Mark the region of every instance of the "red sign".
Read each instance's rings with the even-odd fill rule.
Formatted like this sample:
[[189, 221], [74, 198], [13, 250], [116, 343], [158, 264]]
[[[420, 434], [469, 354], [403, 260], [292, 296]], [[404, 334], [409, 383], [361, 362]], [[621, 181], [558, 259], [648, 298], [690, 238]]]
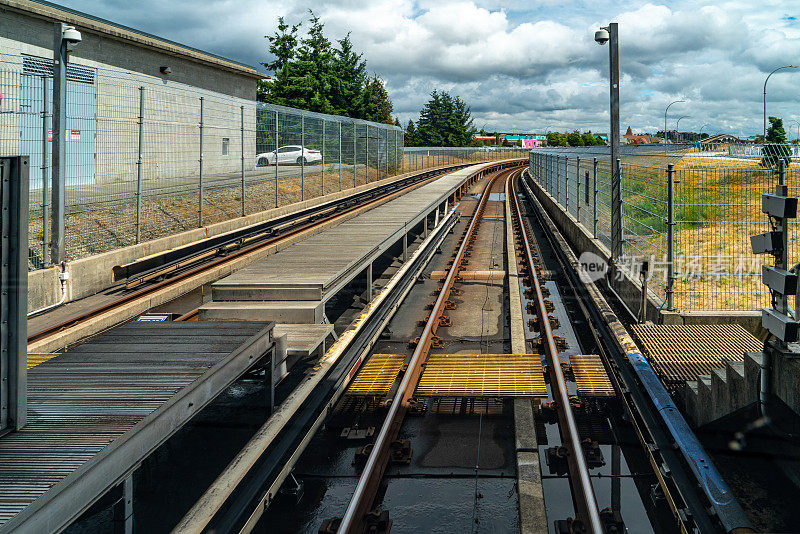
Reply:
[[48, 129], [48, 141], [51, 142], [52, 142], [53, 138], [52, 137], [52, 129]]
[[81, 131], [79, 130], [70, 130], [70, 138], [73, 139], [80, 139]]

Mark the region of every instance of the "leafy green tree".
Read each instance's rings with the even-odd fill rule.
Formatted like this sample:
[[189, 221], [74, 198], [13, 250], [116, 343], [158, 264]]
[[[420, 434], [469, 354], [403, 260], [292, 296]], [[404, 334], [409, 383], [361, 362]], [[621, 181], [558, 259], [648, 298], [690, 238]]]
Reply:
[[416, 127], [413, 120], [409, 119], [408, 123], [405, 130], [404, 138], [404, 142], [405, 146], [416, 146]]
[[333, 54], [330, 41], [324, 36], [324, 26], [318, 17], [309, 9], [311, 24], [307, 35], [302, 39], [295, 59], [289, 67], [288, 85], [285, 89], [287, 99], [292, 105], [306, 110], [323, 113], [332, 113], [334, 109], [330, 100], [333, 75]]
[[767, 130], [766, 141], [768, 143], [776, 143], [781, 144], [786, 143], [786, 133], [784, 128], [782, 119], [777, 117], [770, 116], [769, 119], [770, 125]]
[[418, 146], [469, 146], [475, 131], [469, 106], [458, 97], [454, 97], [447, 92], [433, 90], [430, 99], [421, 110], [416, 132], [415, 141]]
[[393, 106], [385, 87], [383, 80], [375, 74], [366, 87], [364, 93], [365, 111], [363, 119], [386, 124], [392, 124], [392, 119], [391, 114], [393, 110]]
[[567, 146], [567, 136], [558, 132], [549, 132], [547, 135], [547, 146]]
[[295, 56], [298, 42], [297, 35], [300, 24], [288, 26], [283, 17], [278, 17], [278, 29], [273, 36], [266, 36], [270, 44], [269, 51], [276, 59], [261, 64], [273, 73], [273, 80], [259, 80], [257, 95], [258, 100], [278, 104], [285, 104], [285, 95], [282, 90], [288, 85], [289, 67]]
[[367, 84], [366, 62], [362, 59], [362, 55], [355, 52], [349, 34], [345, 38], [337, 41], [339, 46], [333, 53], [333, 58], [331, 86], [331, 94], [330, 98], [334, 113], [356, 118], [364, 118], [365, 112], [365, 88]]
[[567, 141], [568, 146], [584, 146], [584, 142], [582, 136], [577, 130], [570, 133], [566, 135]]
[[786, 144], [786, 135], [781, 118], [769, 116], [770, 127], [767, 129], [766, 142], [761, 151], [762, 158], [759, 164], [764, 167], [778, 167], [780, 159], [784, 161], [784, 165], [788, 167], [790, 163], [790, 149]]
[[599, 139], [594, 136], [591, 132], [592, 131], [588, 131], [580, 135], [584, 146], [593, 146], [598, 144]]

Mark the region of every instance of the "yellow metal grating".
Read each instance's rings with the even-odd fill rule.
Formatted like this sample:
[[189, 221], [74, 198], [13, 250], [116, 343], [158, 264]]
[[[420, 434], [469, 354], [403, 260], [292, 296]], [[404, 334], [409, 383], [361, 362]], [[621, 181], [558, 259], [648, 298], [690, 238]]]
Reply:
[[613, 396], [616, 394], [599, 355], [570, 355], [570, 363], [577, 387], [577, 391], [580, 396], [602, 397]]
[[348, 389], [347, 393], [352, 395], [371, 396], [383, 396], [389, 393], [391, 387], [403, 366], [406, 356], [402, 354], [373, 354], [362, 367]]
[[27, 369], [34, 367], [51, 359], [58, 355], [58, 353], [27, 353]]
[[744, 352], [754, 351], [761, 352], [762, 344], [741, 326], [729, 324], [730, 325], [634, 325], [632, 329], [643, 345], [657, 372], [671, 385], [688, 380], [696, 380], [698, 375], [708, 375], [715, 369], [724, 368], [726, 361], [742, 361]]
[[546, 398], [547, 394], [540, 355], [522, 354], [431, 354], [428, 359], [416, 390], [416, 395], [431, 397], [535, 397]]

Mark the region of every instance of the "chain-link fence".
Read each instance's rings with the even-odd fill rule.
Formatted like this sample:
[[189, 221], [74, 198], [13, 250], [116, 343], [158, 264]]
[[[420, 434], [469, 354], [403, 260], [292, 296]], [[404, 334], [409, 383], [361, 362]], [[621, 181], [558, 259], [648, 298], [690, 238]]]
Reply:
[[[403, 131], [398, 127], [303, 111], [244, 100], [140, 74], [73, 64], [67, 68], [65, 207], [65, 256], [70, 260], [307, 199], [391, 176], [403, 171]], [[39, 57], [0, 55], [0, 155], [30, 155], [30, 266], [37, 268], [49, 265], [52, 164], [51, 160], [53, 61]]]
[[[761, 194], [773, 192], [778, 180], [778, 158], [786, 161], [785, 178], [792, 196], [800, 194], [800, 154], [796, 146], [716, 145], [715, 144], [622, 146], [620, 156], [622, 209], [622, 264], [636, 274], [643, 260], [648, 260], [650, 267], [649, 286], [661, 301], [661, 307], [688, 310], [752, 310], [769, 305], [769, 292], [761, 282], [761, 266], [768, 258], [752, 255], [749, 236], [768, 230], [770, 221], [761, 211]], [[611, 250], [611, 165], [609, 147], [561, 148], [535, 148], [530, 154], [530, 174], [598, 240]], [[790, 233], [790, 263], [800, 259], [795, 231]]]
[[477, 163], [512, 158], [527, 158], [529, 150], [518, 147], [405, 147], [403, 157], [403, 167], [405, 172], [463, 163]]

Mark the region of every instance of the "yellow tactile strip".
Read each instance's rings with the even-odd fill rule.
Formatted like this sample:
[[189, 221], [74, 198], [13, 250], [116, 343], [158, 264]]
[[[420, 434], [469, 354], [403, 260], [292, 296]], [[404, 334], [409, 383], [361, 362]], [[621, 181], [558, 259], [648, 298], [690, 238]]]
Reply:
[[389, 393], [390, 389], [401, 369], [404, 363], [406, 356], [403, 354], [373, 354], [361, 368], [353, 381], [349, 387], [347, 393], [352, 395], [371, 396], [383, 396]]
[[762, 350], [762, 344], [740, 325], [729, 324], [727, 325], [633, 325], [633, 331], [642, 343], [651, 361], [658, 372], [667, 380], [672, 381], [695, 380], [698, 375], [710, 374], [713, 369], [724, 368], [726, 361], [742, 361], [744, 352]]
[[570, 355], [570, 362], [577, 388], [578, 395], [582, 396], [599, 397], [615, 396], [615, 391], [599, 355]]
[[416, 390], [416, 396], [439, 397], [534, 397], [547, 398], [547, 393], [543, 373], [540, 355], [528, 354], [431, 354], [428, 359]]
[[58, 355], [58, 353], [27, 353], [27, 369], [34, 367], [51, 359]]

